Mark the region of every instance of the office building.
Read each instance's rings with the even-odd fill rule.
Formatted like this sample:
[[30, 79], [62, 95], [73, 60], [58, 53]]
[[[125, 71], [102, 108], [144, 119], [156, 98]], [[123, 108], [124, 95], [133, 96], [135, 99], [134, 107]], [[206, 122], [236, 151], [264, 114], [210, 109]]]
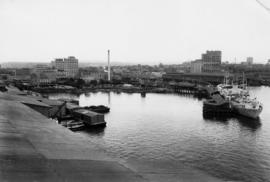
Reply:
[[196, 60], [191, 62], [190, 72], [193, 73], [201, 73], [202, 71], [202, 67], [203, 63], [202, 65], [202, 60]]
[[221, 51], [208, 51], [204, 54], [202, 54], [202, 59], [201, 57], [202, 63], [202, 72], [207, 73], [216, 73], [221, 71]]
[[252, 65], [253, 63], [253, 57], [247, 57], [246, 61], [247, 63], [247, 65]]
[[61, 72], [60, 76], [61, 75], [65, 74], [65, 77], [69, 78], [73, 78], [77, 76], [78, 74], [78, 69], [79, 71], [78, 64], [78, 58], [77, 60], [74, 56], [70, 56], [67, 58], [58, 58], [53, 61], [52, 61], [51, 65], [59, 72]]
[[64, 71], [66, 72], [66, 76], [69, 77], [76, 77], [78, 74], [78, 59], [74, 58], [76, 57], [70, 56], [69, 57], [64, 59]]

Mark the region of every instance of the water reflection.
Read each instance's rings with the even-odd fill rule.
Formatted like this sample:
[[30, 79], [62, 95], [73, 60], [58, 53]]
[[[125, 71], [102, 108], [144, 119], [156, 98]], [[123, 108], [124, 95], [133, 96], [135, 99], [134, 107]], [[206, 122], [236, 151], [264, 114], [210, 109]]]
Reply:
[[141, 95], [142, 98], [145, 98], [146, 97], [146, 93], [144, 92], [142, 92]]
[[110, 106], [111, 102], [111, 92], [108, 92], [108, 106]]
[[207, 114], [203, 113], [203, 117], [204, 121], [213, 122], [218, 122], [222, 123], [227, 124], [228, 122], [232, 117], [227, 115], [228, 116], [224, 116], [212, 114]]
[[248, 128], [252, 130], [250, 131], [255, 131], [261, 127], [261, 122], [260, 118], [256, 119], [248, 118], [240, 116], [238, 116], [237, 119], [239, 123], [243, 126]]
[[85, 128], [82, 132], [81, 130], [80, 133], [84, 133], [91, 136], [102, 137], [105, 135], [105, 128], [107, 127], [98, 127], [90, 128], [89, 127]]
[[261, 122], [260, 118], [255, 119], [249, 118], [242, 116], [234, 114], [219, 115], [217, 114], [205, 114], [204, 112], [203, 117], [205, 121], [218, 122], [225, 124], [228, 124], [229, 121], [233, 121], [237, 122], [242, 126], [248, 128], [252, 131], [256, 131], [257, 129], [261, 127]]

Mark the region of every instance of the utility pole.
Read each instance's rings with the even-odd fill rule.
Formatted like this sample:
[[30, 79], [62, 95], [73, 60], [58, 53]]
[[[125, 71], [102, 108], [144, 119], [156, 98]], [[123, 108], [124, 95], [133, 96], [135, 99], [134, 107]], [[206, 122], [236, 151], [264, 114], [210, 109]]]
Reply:
[[110, 76], [111, 78], [110, 71], [111, 71], [110, 68], [110, 50], [108, 50], [108, 81], [112, 80], [111, 79]]

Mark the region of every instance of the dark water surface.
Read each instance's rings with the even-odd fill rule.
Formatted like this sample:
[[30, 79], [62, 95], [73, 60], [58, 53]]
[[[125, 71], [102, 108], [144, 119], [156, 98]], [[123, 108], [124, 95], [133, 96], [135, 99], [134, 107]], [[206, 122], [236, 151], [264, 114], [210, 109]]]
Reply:
[[264, 87], [251, 88], [251, 93], [257, 97], [263, 104], [264, 108], [259, 121], [252, 120], [241, 117], [231, 118], [205, 119], [202, 114], [202, 101], [190, 96], [186, 96], [167, 94], [147, 94], [144, 98], [139, 94], [95, 93], [83, 94], [78, 97], [66, 94], [54, 94], [49, 97], [54, 99], [61, 98], [70, 98], [79, 99], [81, 106], [98, 105], [102, 104], [110, 107], [112, 111], [104, 116], [108, 126], [102, 130], [82, 131], [81, 133], [90, 137], [92, 141], [100, 145], [115, 156], [129, 160], [161, 161], [165, 161], [173, 163], [182, 163], [223, 179], [228, 180], [251, 181], [270, 181], [270, 88]]

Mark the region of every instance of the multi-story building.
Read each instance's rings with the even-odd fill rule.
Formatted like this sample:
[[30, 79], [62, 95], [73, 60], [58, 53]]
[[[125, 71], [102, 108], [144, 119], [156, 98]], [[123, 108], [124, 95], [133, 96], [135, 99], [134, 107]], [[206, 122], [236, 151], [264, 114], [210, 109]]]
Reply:
[[196, 60], [191, 62], [190, 72], [193, 73], [201, 73], [202, 71], [202, 67], [203, 63], [202, 65], [202, 60]]
[[30, 76], [31, 82], [35, 84], [48, 83], [52, 83], [50, 82], [56, 81], [57, 75], [57, 70], [48, 66], [49, 65], [43, 64], [37, 64], [33, 70]]
[[69, 56], [69, 57], [64, 59], [64, 71], [66, 72], [66, 76], [69, 77], [74, 77], [78, 75], [78, 59], [77, 59], [73, 56]]
[[59, 70], [63, 71], [64, 69], [64, 59], [60, 58], [57, 58], [56, 60], [55, 58], [54, 65], [57, 70]]
[[208, 51], [204, 54], [202, 54], [202, 59], [201, 57], [202, 63], [202, 72], [207, 73], [216, 73], [221, 71], [221, 56], [222, 52], [220, 51]]
[[247, 65], [252, 65], [253, 63], [253, 57], [247, 57], [246, 61]]
[[66, 78], [66, 72], [61, 70], [56, 70], [56, 77], [57, 79]]
[[53, 67], [58, 70], [61, 74], [61, 76], [63, 72], [65, 73], [65, 77], [76, 77], [78, 74], [78, 58], [77, 60], [74, 56], [70, 56], [67, 58], [58, 58], [53, 61], [52, 62], [52, 67]]

